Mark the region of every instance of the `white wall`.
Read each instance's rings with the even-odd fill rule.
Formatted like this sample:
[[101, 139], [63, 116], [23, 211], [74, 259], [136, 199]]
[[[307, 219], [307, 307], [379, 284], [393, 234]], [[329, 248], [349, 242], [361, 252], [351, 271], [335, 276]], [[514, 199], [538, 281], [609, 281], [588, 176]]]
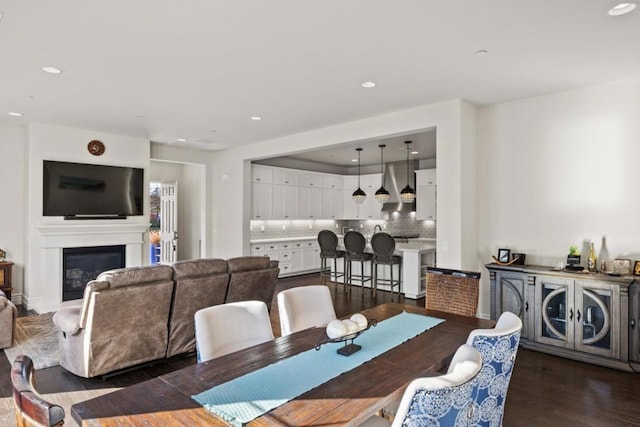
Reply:
[[25, 167], [26, 145], [26, 132], [23, 127], [4, 125], [0, 125], [0, 181], [2, 188], [0, 199], [0, 249], [6, 250], [6, 260], [14, 262], [12, 284], [12, 299], [19, 304], [21, 300], [24, 278], [26, 252], [25, 247], [25, 231], [26, 205], [27, 199], [26, 194], [26, 171]]
[[[213, 210], [214, 221], [213, 236], [214, 256], [221, 257], [237, 256], [249, 253], [249, 227], [250, 205], [249, 164], [251, 160], [285, 155], [345, 143], [416, 132], [432, 128], [437, 128], [438, 200], [438, 219], [437, 223], [438, 247], [438, 264], [452, 268], [473, 268], [477, 263], [477, 258], [467, 259], [462, 242], [462, 208], [461, 195], [472, 190], [464, 180], [475, 179], [461, 172], [462, 162], [468, 160], [461, 155], [463, 147], [468, 148], [475, 145], [475, 134], [469, 134], [462, 126], [462, 113], [467, 117], [473, 114], [474, 106], [459, 100], [445, 102], [387, 114], [240, 147], [217, 153], [214, 158], [213, 198], [230, 202], [216, 205]], [[467, 206], [473, 214], [474, 206]]]
[[[584, 239], [593, 240], [599, 250], [602, 236], [607, 235], [607, 244], [611, 257], [640, 259], [640, 200], [637, 196], [640, 177], [640, 78], [484, 107], [479, 112], [478, 176], [479, 190], [479, 261], [485, 263], [502, 247], [526, 253], [527, 264], [553, 265], [558, 261], [565, 260], [570, 245], [581, 247]], [[486, 273], [482, 281], [481, 313], [489, 313], [489, 298], [488, 278]]]

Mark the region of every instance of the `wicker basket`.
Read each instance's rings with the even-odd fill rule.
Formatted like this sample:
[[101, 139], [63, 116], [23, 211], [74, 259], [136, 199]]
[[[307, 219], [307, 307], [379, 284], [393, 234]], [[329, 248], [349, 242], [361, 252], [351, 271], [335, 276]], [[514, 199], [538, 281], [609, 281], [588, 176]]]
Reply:
[[478, 302], [480, 273], [445, 269], [439, 268], [429, 268], [426, 273], [426, 308], [436, 310], [469, 316], [476, 316]]

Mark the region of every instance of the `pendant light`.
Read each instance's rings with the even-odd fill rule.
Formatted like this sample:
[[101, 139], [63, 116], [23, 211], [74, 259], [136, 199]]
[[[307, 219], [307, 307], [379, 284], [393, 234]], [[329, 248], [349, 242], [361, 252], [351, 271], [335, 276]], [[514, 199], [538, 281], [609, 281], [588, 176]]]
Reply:
[[360, 188], [360, 154], [363, 149], [361, 148], [356, 148], [356, 150], [358, 154], [358, 188], [356, 189], [352, 195], [352, 199], [358, 204], [362, 204], [364, 201], [366, 197], [366, 193]]
[[383, 151], [386, 144], [380, 144], [379, 146], [381, 150], [381, 170], [382, 180], [381, 187], [377, 190], [375, 194], [375, 198], [381, 203], [383, 203], [389, 200], [390, 196], [389, 192], [384, 188], [384, 176], [383, 155]]
[[412, 203], [416, 196], [415, 190], [410, 186], [409, 155], [411, 150], [410, 145], [413, 141], [405, 141], [407, 148], [407, 184], [405, 188], [401, 191], [400, 196], [402, 201], [406, 203]]

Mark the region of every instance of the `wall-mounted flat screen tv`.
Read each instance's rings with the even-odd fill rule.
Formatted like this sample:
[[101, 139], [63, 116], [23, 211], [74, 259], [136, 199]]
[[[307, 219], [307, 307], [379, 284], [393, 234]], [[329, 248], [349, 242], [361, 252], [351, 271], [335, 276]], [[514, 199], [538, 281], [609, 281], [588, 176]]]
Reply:
[[138, 216], [143, 215], [144, 179], [144, 169], [136, 168], [64, 162], [43, 160], [43, 216], [63, 216], [67, 218], [115, 217]]

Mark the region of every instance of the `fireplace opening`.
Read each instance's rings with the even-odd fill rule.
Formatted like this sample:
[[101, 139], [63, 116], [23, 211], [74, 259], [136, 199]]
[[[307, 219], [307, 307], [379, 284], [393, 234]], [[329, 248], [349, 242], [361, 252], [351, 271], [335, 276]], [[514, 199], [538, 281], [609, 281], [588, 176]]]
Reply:
[[96, 279], [99, 274], [108, 270], [125, 267], [125, 253], [126, 245], [117, 245], [113, 246], [85, 247], [67, 248], [63, 248], [63, 301], [67, 301], [79, 299], [83, 297], [84, 290], [88, 282]]

